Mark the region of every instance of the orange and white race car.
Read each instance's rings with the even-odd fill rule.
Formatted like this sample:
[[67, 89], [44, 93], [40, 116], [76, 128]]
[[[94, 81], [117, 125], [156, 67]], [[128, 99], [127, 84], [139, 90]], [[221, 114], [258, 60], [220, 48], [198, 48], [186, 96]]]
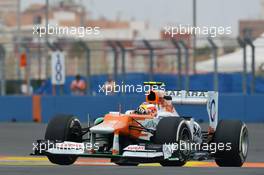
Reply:
[[[34, 155], [46, 155], [51, 162], [60, 165], [69, 165], [74, 163], [78, 157], [102, 157], [111, 158], [111, 161], [119, 165], [132, 165], [136, 166], [140, 163], [158, 162], [163, 166], [183, 166], [188, 160], [199, 160], [214, 159], [219, 166], [242, 166], [247, 157], [248, 147], [248, 131], [246, 126], [242, 121], [228, 120], [222, 120], [218, 123], [218, 92], [208, 91], [209, 92], [185, 91], [159, 91], [151, 90], [146, 99], [136, 110], [128, 110], [123, 114], [119, 112], [110, 112], [103, 117], [96, 119], [93, 126], [82, 128], [78, 118], [72, 115], [60, 115], [56, 116], [49, 121], [46, 131], [44, 140], [37, 140], [34, 144]], [[200, 125], [191, 117], [180, 116], [176, 111], [174, 105], [206, 105], [209, 119], [209, 127], [204, 131], [202, 131]]]

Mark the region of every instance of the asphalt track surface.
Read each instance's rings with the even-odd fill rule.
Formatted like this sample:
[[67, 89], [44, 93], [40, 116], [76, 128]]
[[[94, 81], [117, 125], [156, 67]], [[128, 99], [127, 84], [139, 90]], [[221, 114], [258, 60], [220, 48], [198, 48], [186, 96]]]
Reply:
[[186, 167], [162, 167], [157, 164], [142, 164], [137, 167], [123, 167], [117, 166], [111, 163], [106, 159], [91, 159], [79, 158], [75, 165], [67, 166], [60, 166], [51, 164], [45, 157], [31, 157], [29, 154], [33, 148], [32, 143], [34, 140], [43, 138], [44, 136], [46, 126], [45, 124], [23, 123], [0, 123], [0, 174], [7, 175], [41, 175], [54, 174], [58, 175], [75, 174], [98, 175], [122, 175], [131, 174], [135, 175], [139, 174], [146, 175], [150, 174], [153, 175], [173, 174], [182, 175], [192, 174], [199, 175], [203, 175], [207, 174], [214, 175], [230, 174], [235, 175], [264, 175], [264, 124], [247, 124], [248, 126], [250, 138], [250, 145], [247, 162], [243, 168], [223, 168], [218, 167], [212, 162], [189, 162]]

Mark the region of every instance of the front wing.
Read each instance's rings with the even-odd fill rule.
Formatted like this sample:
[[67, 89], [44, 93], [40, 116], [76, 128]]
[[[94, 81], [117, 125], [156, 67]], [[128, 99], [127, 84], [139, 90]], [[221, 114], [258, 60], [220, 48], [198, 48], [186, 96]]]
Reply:
[[39, 140], [33, 145], [35, 145], [33, 151], [34, 151], [32, 155], [47, 155], [51, 154], [58, 155], [75, 155], [81, 157], [96, 157], [113, 158], [115, 157], [137, 159], [162, 159], [162, 160], [171, 158], [175, 159], [175, 157], [173, 157], [173, 151], [171, 150], [169, 145], [149, 144], [130, 145], [125, 148], [121, 151], [122, 153], [117, 155], [113, 155], [112, 152], [104, 152], [97, 150], [93, 150], [89, 148], [85, 147], [85, 143], [70, 142], [66, 141], [64, 142], [45, 140]]

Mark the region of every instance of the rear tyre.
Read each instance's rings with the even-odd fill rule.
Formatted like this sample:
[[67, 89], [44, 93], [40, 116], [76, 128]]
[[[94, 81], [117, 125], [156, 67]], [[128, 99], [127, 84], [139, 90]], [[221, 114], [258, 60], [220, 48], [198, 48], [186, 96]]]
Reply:
[[[80, 142], [82, 141], [82, 132], [81, 125], [78, 119], [75, 117], [71, 115], [57, 115], [49, 121], [46, 131], [45, 136], [45, 140], [57, 141], [61, 141], [61, 142], [65, 141]], [[50, 161], [51, 162], [55, 164], [64, 165], [69, 165], [73, 164], [76, 160], [78, 156], [70, 155], [59, 155], [49, 154], [47, 156]]]
[[230, 149], [218, 150], [217, 151], [215, 155], [215, 161], [218, 166], [223, 167], [241, 167], [245, 161], [247, 156], [249, 143], [248, 135], [248, 131], [246, 126], [243, 122], [235, 120], [221, 120], [218, 125], [213, 139], [216, 144], [220, 144], [219, 143], [227, 145], [228, 144], [230, 145]]
[[[154, 142], [158, 144], [175, 144], [175, 143], [179, 144], [181, 142], [179, 141], [187, 142], [187, 143], [191, 141], [191, 133], [189, 128], [185, 122], [186, 121], [182, 118], [176, 117], [163, 117], [159, 122], [156, 129], [156, 133], [154, 137]], [[177, 153], [176, 157], [180, 157], [180, 160], [174, 161], [164, 160], [159, 163], [163, 166], [183, 166], [187, 161], [189, 157], [190, 151], [186, 149], [187, 150], [181, 151], [177, 151]]]

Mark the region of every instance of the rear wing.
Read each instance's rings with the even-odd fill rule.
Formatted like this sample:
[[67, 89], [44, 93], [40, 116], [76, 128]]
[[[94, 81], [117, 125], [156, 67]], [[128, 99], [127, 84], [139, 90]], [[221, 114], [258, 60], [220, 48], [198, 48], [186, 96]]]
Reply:
[[207, 105], [207, 109], [209, 120], [209, 126], [215, 131], [217, 126], [218, 120], [218, 92], [212, 91], [203, 92], [197, 91], [188, 91], [183, 90], [179, 91], [166, 91], [165, 94], [171, 96], [173, 104], [180, 105]]

